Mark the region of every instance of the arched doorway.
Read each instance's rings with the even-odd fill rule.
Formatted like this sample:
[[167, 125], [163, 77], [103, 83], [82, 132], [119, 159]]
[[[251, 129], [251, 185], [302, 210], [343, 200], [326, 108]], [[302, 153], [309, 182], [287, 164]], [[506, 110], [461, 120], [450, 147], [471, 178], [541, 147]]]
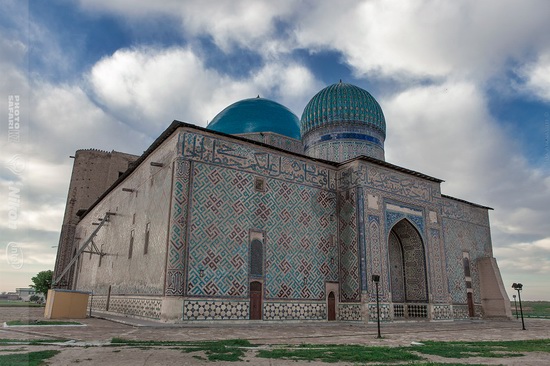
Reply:
[[336, 305], [335, 296], [334, 292], [331, 291], [328, 296], [328, 314], [327, 312], [328, 317], [328, 321], [335, 321], [336, 319]]
[[405, 219], [403, 219], [396, 224], [389, 233], [388, 243], [390, 270], [390, 284], [392, 300], [394, 307], [394, 317], [399, 318], [418, 318], [427, 317], [427, 310], [428, 296], [427, 273], [425, 255], [425, 251], [421, 236], [412, 223]]
[[255, 281], [250, 283], [250, 320], [262, 320], [262, 283]]

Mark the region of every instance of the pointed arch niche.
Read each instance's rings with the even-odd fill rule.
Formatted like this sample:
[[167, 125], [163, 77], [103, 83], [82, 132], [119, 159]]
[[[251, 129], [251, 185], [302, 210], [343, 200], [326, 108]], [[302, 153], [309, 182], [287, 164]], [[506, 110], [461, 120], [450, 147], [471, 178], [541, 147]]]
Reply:
[[427, 274], [425, 255], [425, 250], [421, 236], [413, 224], [405, 218], [394, 225], [389, 234], [388, 245], [390, 268], [390, 280], [392, 299], [392, 303], [428, 303], [428, 297]]

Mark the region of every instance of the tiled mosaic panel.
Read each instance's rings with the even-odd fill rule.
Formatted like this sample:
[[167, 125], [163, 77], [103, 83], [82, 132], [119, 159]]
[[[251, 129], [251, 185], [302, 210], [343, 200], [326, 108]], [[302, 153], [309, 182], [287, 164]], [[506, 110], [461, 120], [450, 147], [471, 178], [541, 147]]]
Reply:
[[453, 311], [451, 306], [449, 305], [434, 305], [433, 308], [433, 320], [449, 320], [453, 319]]
[[429, 238], [429, 248], [430, 270], [430, 276], [432, 296], [434, 303], [448, 303], [448, 294], [446, 273], [444, 257], [445, 259], [444, 249], [442, 244], [439, 230], [435, 229], [430, 229]]
[[335, 211], [336, 201], [332, 193], [306, 186], [273, 179], [266, 180], [266, 192], [254, 191], [254, 176], [245, 172], [203, 164], [196, 164], [194, 170], [192, 200], [191, 232], [189, 246], [188, 295], [199, 296], [248, 297], [248, 241], [250, 229], [265, 230], [265, 299], [324, 299], [325, 281], [337, 281], [337, 246], [331, 237], [336, 231], [336, 221], [331, 216]]
[[101, 311], [105, 311], [106, 309], [107, 300], [107, 296], [90, 296], [88, 300], [88, 308], [89, 310], [91, 304], [92, 306], [92, 312], [95, 310]]
[[301, 140], [297, 140], [289, 137], [274, 133], [268, 132], [262, 132], [260, 133], [254, 133], [238, 134], [237, 136], [260, 142], [288, 151], [300, 154], [303, 154], [304, 152], [303, 146]]
[[469, 317], [468, 305], [454, 305], [452, 306], [453, 310], [453, 318], [456, 319], [468, 319]]
[[167, 269], [165, 291], [165, 296], [184, 296], [186, 242], [187, 214], [190, 162], [178, 158], [175, 163], [175, 168], [172, 199], [172, 214], [170, 226]]
[[466, 204], [455, 200], [443, 197], [442, 202], [442, 212], [443, 216], [449, 218], [468, 222], [477, 224], [483, 226], [489, 226], [489, 217], [486, 209], [478, 208]]
[[183, 320], [244, 320], [249, 319], [249, 301], [227, 301], [222, 300], [218, 301], [198, 300], [185, 300], [183, 307]]
[[481, 303], [480, 287], [479, 282], [479, 275], [476, 263], [477, 259], [485, 256], [484, 249], [485, 245], [490, 239], [489, 228], [461, 221], [444, 218], [443, 223], [448, 284], [453, 303], [463, 304], [467, 304], [466, 286], [463, 262], [463, 251], [468, 251], [470, 256], [470, 269], [471, 273], [474, 302], [478, 304]]
[[356, 202], [356, 193], [354, 189], [339, 193], [340, 210], [339, 217], [340, 255], [340, 275], [341, 297], [341, 302], [352, 302], [360, 300], [359, 254], [358, 249]]
[[425, 234], [424, 233], [424, 221], [423, 217], [409, 214], [405, 214], [400, 212], [386, 211], [386, 226], [387, 232], [396, 223], [401, 220], [405, 218], [414, 224], [414, 225], [421, 235]]
[[361, 311], [362, 305], [358, 304], [344, 304], [340, 303], [342, 304], [338, 304], [338, 319], [342, 321], [362, 321], [362, 315]]
[[394, 226], [392, 230], [400, 240], [402, 248], [404, 274], [405, 292], [406, 301], [428, 301], [427, 281], [425, 257], [423, 243], [418, 233], [412, 224], [406, 220], [402, 220]]
[[319, 159], [327, 160], [337, 162], [343, 162], [363, 155], [372, 157], [380, 160], [384, 160], [384, 152], [383, 148], [375, 144], [363, 141], [332, 141], [334, 142], [317, 143], [312, 145], [305, 151], [306, 155]]
[[263, 320], [323, 320], [327, 319], [326, 308], [326, 303], [298, 303], [276, 302], [265, 302], [263, 309]]
[[186, 159], [227, 167], [262, 176], [280, 179], [290, 182], [298, 183], [324, 189], [336, 190], [336, 175], [334, 170], [314, 162], [268, 151], [260, 148], [256, 148], [218, 138], [190, 133], [182, 133], [179, 138], [179, 154]]
[[[154, 319], [160, 319], [161, 311], [161, 306], [162, 300], [158, 298], [126, 297], [127, 296], [110, 296], [109, 312]], [[106, 311], [107, 296], [94, 296], [93, 301], [92, 314], [94, 310], [101, 311]], [[90, 304], [91, 297], [89, 301]]]
[[412, 177], [408, 175], [379, 167], [371, 165], [369, 165], [367, 180], [367, 186], [395, 195], [395, 199], [406, 201], [414, 200], [416, 202], [423, 202], [430, 203], [433, 199], [433, 194], [439, 190], [435, 187], [435, 183], [428, 182], [424, 180]]
[[[386, 246], [381, 238], [383, 230], [381, 227], [379, 216], [372, 215], [368, 215], [367, 255], [371, 265], [367, 265], [367, 278], [372, 278], [371, 276], [375, 274], [380, 276], [379, 291], [378, 296], [381, 301], [389, 301], [389, 296], [387, 291], [389, 280], [388, 276], [389, 270], [387, 269], [388, 263], [386, 259], [387, 255], [387, 251]], [[374, 284], [370, 280], [368, 288], [369, 301], [374, 302], [376, 301], [376, 293]]]
[[[380, 317], [380, 321], [383, 322], [388, 322], [392, 320], [391, 317], [391, 305], [386, 303], [380, 303], [379, 305]], [[378, 317], [377, 306], [376, 304], [368, 304], [368, 308], [369, 320], [370, 322], [375, 321], [377, 321]]]
[[475, 317], [482, 318], [484, 315], [483, 307], [480, 305], [474, 305], [474, 311]]
[[393, 231], [390, 233], [388, 246], [389, 254], [391, 285], [390, 292], [391, 290], [391, 298], [393, 302], [406, 302], [403, 266], [403, 256], [401, 246], [397, 237]]

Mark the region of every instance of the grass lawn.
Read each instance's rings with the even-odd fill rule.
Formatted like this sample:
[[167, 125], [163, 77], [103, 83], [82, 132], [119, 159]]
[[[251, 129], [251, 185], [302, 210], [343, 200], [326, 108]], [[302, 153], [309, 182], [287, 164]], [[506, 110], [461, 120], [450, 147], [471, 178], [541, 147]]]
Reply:
[[5, 355], [0, 355], [0, 366], [37, 366], [43, 364], [43, 361], [54, 356], [61, 351], [55, 350], [46, 350], [44, 351], [33, 352], [27, 353], [21, 353]]
[[[421, 354], [434, 355], [451, 359], [475, 357], [500, 358], [520, 357], [529, 352], [550, 352], [550, 339], [540, 340], [495, 342], [441, 342], [425, 341], [423, 346], [390, 347], [354, 345], [319, 345], [311, 344], [289, 345], [279, 345], [273, 346], [269, 349], [261, 349], [247, 340], [239, 339], [223, 341], [198, 342], [156, 341], [138, 341], [112, 338], [111, 346], [126, 346], [142, 348], [146, 348], [169, 346], [173, 349], [178, 349], [185, 353], [204, 352], [209, 361], [240, 361], [247, 351], [253, 351], [257, 358], [281, 359], [299, 362], [308, 361], [320, 361], [330, 363], [340, 362], [359, 363], [401, 364], [402, 362], [412, 365], [439, 365], [427, 361]], [[463, 365], [456, 363], [445, 363], [445, 365]], [[203, 360], [202, 356], [197, 355], [192, 357]]]
[[509, 341], [463, 342], [439, 342], [429, 341], [421, 342], [425, 345], [414, 347], [414, 350], [420, 353], [440, 356], [448, 358], [457, 358], [480, 357], [494, 358], [511, 357], [519, 357], [528, 352], [545, 352], [550, 353], [550, 339], [545, 339], [541, 340]]
[[[550, 318], [550, 301], [522, 301], [522, 305], [524, 317], [539, 318]], [[516, 314], [515, 307], [513, 300], [511, 303], [512, 313], [515, 317]], [[517, 311], [520, 315], [520, 307], [518, 301], [517, 306]]]
[[27, 302], [16, 300], [18, 301], [12, 300], [0, 300], [0, 307], [43, 307], [46, 305], [29, 302]]
[[[126, 340], [119, 338], [113, 338], [111, 342], [112, 345], [125, 345], [143, 348], [145, 347], [162, 346], [171, 346], [180, 350], [186, 353], [199, 352], [204, 352], [210, 361], [242, 361], [242, 358], [245, 354], [245, 348], [254, 347], [248, 340], [238, 339], [219, 341], [187, 342], [169, 341], [142, 341]], [[196, 359], [202, 359], [199, 355]]]
[[297, 361], [312, 361], [317, 360], [330, 363], [339, 362], [351, 362], [355, 363], [376, 362], [419, 361], [423, 358], [410, 352], [410, 349], [403, 347], [385, 347], [373, 346], [351, 345], [323, 345], [303, 344], [298, 346], [287, 346], [280, 348], [269, 350], [259, 350], [256, 356], [262, 358], [281, 359], [285, 359]]
[[71, 321], [58, 321], [36, 320], [14, 320], [12, 321], [8, 321], [5, 323], [9, 326], [19, 326], [34, 325], [39, 326], [60, 325], [82, 325], [82, 323]]

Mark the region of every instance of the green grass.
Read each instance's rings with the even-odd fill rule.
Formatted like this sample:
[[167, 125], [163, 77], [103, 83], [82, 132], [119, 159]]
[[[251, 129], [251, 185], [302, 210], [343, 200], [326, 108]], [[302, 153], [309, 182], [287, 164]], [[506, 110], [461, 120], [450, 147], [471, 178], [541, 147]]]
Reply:
[[[452, 359], [473, 357], [500, 358], [520, 357], [529, 352], [545, 352], [550, 353], [550, 339], [538, 340], [489, 342], [445, 342], [425, 341], [423, 346], [391, 347], [355, 345], [319, 345], [309, 344], [276, 346], [271, 349], [255, 349], [257, 358], [280, 359], [295, 361], [320, 361], [330, 363], [340, 362], [359, 363], [400, 363], [405, 362], [410, 365], [418, 365], [433, 366], [437, 365], [460, 366], [464, 364], [450, 363], [444, 364], [429, 362], [418, 354], [434, 355]], [[247, 340], [239, 339], [220, 341], [187, 342], [177, 341], [152, 341], [130, 340], [119, 338], [113, 338], [110, 346], [127, 346], [141, 348], [168, 346], [186, 353], [203, 352], [209, 361], [241, 361], [248, 348], [257, 347]], [[204, 359], [196, 354], [195, 359]]]
[[35, 366], [42, 365], [44, 360], [48, 359], [54, 356], [60, 352], [56, 350], [47, 350], [35, 352], [4, 355], [0, 355], [0, 366]]
[[[524, 317], [531, 318], [550, 318], [550, 301], [522, 301], [522, 305]], [[512, 313], [515, 317], [516, 314], [514, 302], [512, 300], [511, 305], [512, 309]], [[517, 311], [520, 315], [520, 311], [519, 300], [517, 306], [518, 311]]]
[[40, 345], [46, 343], [60, 343], [65, 342], [68, 340], [62, 339], [40, 339], [32, 340], [12, 339], [0, 339], [0, 345], [21, 344], [36, 345]]
[[34, 303], [21, 301], [11, 300], [0, 300], [0, 307], [43, 307], [46, 305]]
[[179, 346], [178, 349], [186, 353], [199, 352], [204, 352], [209, 361], [242, 361], [245, 352], [241, 347], [254, 347], [248, 340], [238, 339], [219, 341], [188, 342], [174, 341], [150, 341], [128, 340], [120, 338], [113, 338], [110, 345], [123, 345], [141, 348], [143, 347], [162, 346]]
[[515, 357], [523, 356], [525, 352], [545, 352], [550, 353], [550, 339], [545, 339], [541, 340], [513, 341], [487, 342], [445, 342], [425, 341], [423, 346], [414, 347], [414, 350], [420, 353], [440, 356], [448, 358], [457, 358], [480, 357], [494, 358]]
[[256, 356], [261, 358], [284, 359], [299, 361], [312, 361], [317, 360], [330, 363], [339, 362], [359, 362], [363, 363], [368, 362], [385, 362], [412, 361], [421, 360], [422, 358], [410, 352], [410, 349], [399, 347], [386, 347], [353, 345], [320, 345], [304, 344], [296, 347], [288, 346], [282, 348], [270, 350], [259, 350]]
[[35, 320], [12, 320], [14, 321], [10, 321], [6, 322], [8, 326], [29, 325], [47, 326], [50, 325], [82, 325], [82, 323], [71, 321], [55, 321]]

